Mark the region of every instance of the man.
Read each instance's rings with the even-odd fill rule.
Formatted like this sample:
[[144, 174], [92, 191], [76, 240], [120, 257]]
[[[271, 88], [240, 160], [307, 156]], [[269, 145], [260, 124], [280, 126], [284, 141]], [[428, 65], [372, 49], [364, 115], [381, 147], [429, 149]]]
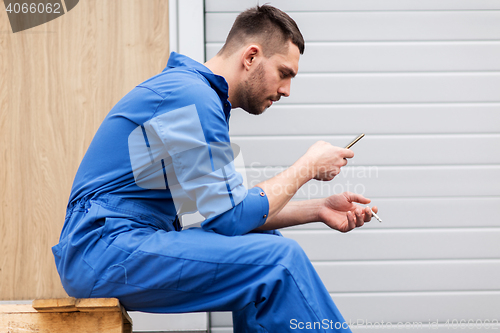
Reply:
[[[331, 181], [353, 155], [352, 151], [318, 141], [295, 163], [281, 174], [250, 189], [244, 187], [241, 175], [235, 171], [228, 131], [229, 109], [239, 107], [253, 114], [259, 114], [283, 96], [289, 96], [291, 79], [297, 74], [299, 57], [304, 51], [303, 37], [294, 21], [285, 13], [273, 7], [265, 5], [247, 10], [238, 16], [221, 51], [204, 65], [173, 52], [164, 71], [139, 85], [116, 104], [101, 125], [84, 158], [75, 178], [60, 242], [53, 250], [63, 285], [69, 295], [77, 297], [117, 297], [128, 310], [166, 313], [204, 311], [232, 311], [235, 332], [281, 332], [294, 330], [293, 323], [322, 323], [314, 326], [316, 331], [349, 330], [307, 257], [296, 242], [282, 237], [276, 229], [320, 220], [332, 228], [346, 232], [371, 220], [371, 211], [353, 203], [368, 204], [369, 200], [360, 195], [345, 193], [322, 199], [299, 202], [289, 202], [300, 187], [311, 179]], [[206, 218], [201, 227], [182, 230], [178, 217], [183, 212], [197, 210]]]

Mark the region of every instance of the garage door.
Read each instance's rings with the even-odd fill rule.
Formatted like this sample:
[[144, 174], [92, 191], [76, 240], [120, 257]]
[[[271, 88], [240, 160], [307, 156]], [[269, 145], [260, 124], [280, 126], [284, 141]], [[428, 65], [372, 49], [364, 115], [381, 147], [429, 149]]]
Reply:
[[[291, 97], [283, 99], [261, 116], [252, 116], [241, 110], [233, 110], [230, 126], [233, 141], [241, 145], [250, 187], [282, 170], [299, 158], [316, 140], [324, 140], [341, 147], [361, 132], [367, 135], [352, 148], [356, 156], [334, 181], [327, 183], [311, 182], [297, 194], [296, 199], [318, 198], [348, 190], [369, 196], [379, 208], [383, 223], [374, 222], [345, 235], [316, 224], [286, 229], [283, 234], [298, 241], [309, 255], [336, 303], [354, 331], [363, 331], [363, 327], [402, 332], [412, 328], [442, 332], [455, 328], [481, 332], [500, 318], [500, 2], [489, 0], [329, 0], [287, 1], [267, 1], [287, 12], [298, 22], [306, 41], [306, 51], [299, 64], [299, 74], [292, 82]], [[205, 53], [207, 59], [215, 55], [220, 48], [238, 12], [255, 5], [255, 1], [205, 0]], [[212, 332], [232, 332], [230, 313], [211, 314]]]

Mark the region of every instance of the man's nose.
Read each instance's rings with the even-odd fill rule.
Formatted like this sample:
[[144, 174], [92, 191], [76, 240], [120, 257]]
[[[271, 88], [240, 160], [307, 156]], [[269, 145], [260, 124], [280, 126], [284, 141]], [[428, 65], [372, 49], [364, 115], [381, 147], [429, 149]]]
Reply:
[[278, 93], [282, 96], [289, 97], [290, 93], [291, 80], [287, 80], [283, 85], [282, 84], [278, 90]]

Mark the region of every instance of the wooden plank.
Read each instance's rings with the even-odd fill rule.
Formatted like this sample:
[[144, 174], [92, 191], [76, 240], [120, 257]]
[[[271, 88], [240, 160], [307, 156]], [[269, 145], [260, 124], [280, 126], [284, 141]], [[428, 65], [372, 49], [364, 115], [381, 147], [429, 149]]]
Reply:
[[77, 300], [73, 297], [66, 297], [68, 298], [48, 299], [37, 299], [33, 301], [32, 306], [35, 309], [40, 312], [72, 312], [79, 311], [76, 306]]
[[64, 333], [68, 332], [91, 333], [99, 332], [102, 333], [123, 333], [132, 331], [124, 331], [121, 313], [115, 312], [68, 312], [64, 313], [24, 313], [0, 315], [0, 331], [5, 332], [19, 333], [23, 332], [52, 333]]
[[34, 309], [32, 305], [28, 304], [0, 304], [0, 314], [21, 313], [36, 313], [39, 312], [35, 309]]
[[[476, 42], [441, 42], [355, 42], [345, 43], [341, 42], [331, 43], [306, 42], [306, 50], [299, 63], [299, 73], [337, 73], [350, 72], [354, 73], [363, 72], [403, 72], [456, 71], [500, 71], [500, 43], [496, 41]], [[206, 47], [207, 59], [213, 57], [222, 47], [223, 43], [209, 43]]]
[[[485, 11], [436, 11], [354, 12], [298, 12], [291, 15], [299, 27], [306, 41], [311, 42], [344, 41], [449, 41], [482, 40], [500, 40], [500, 11]], [[223, 42], [238, 13], [206, 13], [206, 42]]]
[[285, 98], [280, 101], [281, 104], [320, 104], [343, 103], [450, 103], [500, 102], [500, 74], [496, 72], [483, 72], [479, 73], [406, 73], [350, 74], [306, 74], [298, 75], [292, 82], [290, 97]]
[[498, 133], [500, 126], [500, 103], [436, 104], [407, 104], [353, 105], [283, 105], [279, 102], [259, 117], [251, 115], [240, 109], [232, 110], [230, 121], [230, 132], [233, 139], [238, 135], [250, 135], [254, 137], [261, 135], [349, 135], [353, 136], [361, 132], [369, 134], [424, 134], [483, 133]]
[[341, 261], [358, 260], [410, 260], [441, 259], [500, 259], [500, 246], [498, 240], [500, 236], [500, 228], [445, 228], [441, 229], [435, 228], [428, 229], [382, 230], [360, 229], [344, 234], [334, 231], [307, 230], [293, 231], [283, 230], [282, 234], [286, 237], [296, 240], [302, 247], [310, 259], [314, 261], [328, 261], [337, 260]]
[[[469, 10], [492, 9], [500, 9], [500, 4], [494, 0], [423, 0], [379, 0], [375, 2], [370, 0], [352, 0], [348, 1], [338, 0], [311, 0], [306, 2], [302, 1], [278, 0], [272, 0], [266, 2], [287, 12], [294, 11], [342, 11], [346, 10], [351, 11], [394, 10]], [[237, 1], [219, 0], [208, 0], [205, 5], [207, 12], [239, 12], [256, 5], [255, 0], [241, 0]]]
[[133, 321], [131, 317], [122, 305], [121, 307], [120, 305], [122, 322], [123, 327], [122, 328], [123, 333], [133, 333]]
[[431, 260], [427, 261], [419, 260], [377, 261], [331, 262], [314, 262], [314, 267], [320, 276], [328, 291], [332, 293], [345, 292], [385, 292], [448, 291], [465, 290], [469, 291], [500, 290], [500, 259], [482, 260]]
[[121, 312], [121, 306], [118, 299], [114, 298], [87, 298], [83, 299], [78, 299], [76, 302], [76, 307], [79, 311], [83, 312], [102, 311], [110, 311]]
[[[374, 166], [344, 167], [339, 175], [333, 180], [329, 182], [322, 182], [313, 180], [301, 187], [295, 196], [296, 199], [304, 199], [323, 198], [327, 196], [348, 191], [362, 194], [373, 199], [384, 197], [391, 198], [442, 197], [500, 196], [500, 188], [497, 183], [500, 178], [500, 166], [496, 165], [488, 166], [407, 166], [403, 167], [397, 166]], [[249, 187], [255, 186], [262, 181], [272, 177], [285, 169], [274, 167], [251, 167], [245, 169]], [[241, 169], [236, 170], [240, 172], [245, 172]]]
[[[433, 228], [494, 227], [498, 227], [498, 220], [492, 217], [497, 215], [500, 204], [500, 197], [474, 197], [452, 198], [443, 197], [441, 198], [432, 197], [428, 198], [375, 198], [369, 206], [376, 205], [379, 209], [379, 214], [383, 219], [385, 223], [379, 223], [375, 220], [371, 223], [366, 223], [362, 229], [384, 229]], [[327, 226], [322, 223], [312, 223], [293, 227], [289, 230], [304, 230], [311, 229], [330, 230]]]
[[[500, 164], [500, 154], [496, 153], [500, 145], [500, 134], [465, 135], [374, 135], [367, 134], [364, 138], [351, 148], [355, 154], [354, 158], [349, 160], [348, 165], [364, 166], [373, 165], [381, 166], [386, 165], [441, 165]], [[246, 166], [255, 165], [276, 166], [291, 165], [306, 152], [309, 147], [319, 140], [328, 142], [335, 146], [344, 147], [353, 139], [355, 135], [347, 136], [290, 136], [270, 137], [266, 136], [258, 137], [233, 137], [232, 142], [239, 145]], [[463, 152], [475, 152], [473, 157]], [[283, 154], [286, 150], [290, 153]]]

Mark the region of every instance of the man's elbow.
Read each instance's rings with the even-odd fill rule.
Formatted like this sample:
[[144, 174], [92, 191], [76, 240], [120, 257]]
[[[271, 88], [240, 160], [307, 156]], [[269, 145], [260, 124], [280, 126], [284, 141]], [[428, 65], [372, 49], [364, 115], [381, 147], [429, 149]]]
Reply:
[[243, 229], [238, 226], [236, 221], [217, 221], [218, 217], [214, 218], [216, 219], [211, 219], [207, 220], [201, 224], [202, 230], [214, 232], [222, 235], [229, 236], [235, 236], [242, 235], [248, 233], [248, 230]]

